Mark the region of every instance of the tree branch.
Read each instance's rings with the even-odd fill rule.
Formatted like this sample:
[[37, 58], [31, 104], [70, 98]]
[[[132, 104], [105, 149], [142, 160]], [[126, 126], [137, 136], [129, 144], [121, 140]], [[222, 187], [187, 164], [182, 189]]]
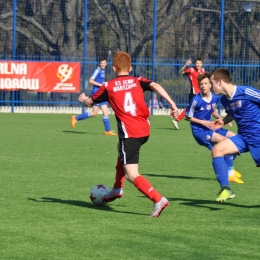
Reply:
[[97, 0], [94, 0], [94, 2], [96, 5], [96, 6], [100, 12], [104, 17], [107, 22], [108, 26], [115, 32], [118, 37], [120, 36], [120, 34], [118, 30], [115, 30], [117, 29], [113, 26], [112, 25], [110, 22], [108, 17], [99, 4]]
[[[56, 51], [58, 50], [56, 50], [45, 43], [38, 39], [34, 36], [31, 35], [29, 31], [25, 30], [22, 28], [18, 26], [16, 27], [16, 31], [23, 35], [32, 42], [44, 51], [48, 53]], [[12, 25], [8, 26], [5, 25], [7, 24], [0, 23], [0, 28], [6, 31], [10, 31], [13, 30], [13, 26]]]
[[[17, 17], [18, 17], [28, 22], [34, 26], [40, 31], [41, 31], [50, 43], [54, 45], [56, 44], [56, 42], [51, 34], [42, 27], [34, 18], [25, 16], [18, 13], [17, 12]], [[7, 12], [9, 13], [2, 14], [0, 17], [0, 19], [4, 19], [9, 17], [12, 16], [13, 16], [13, 12]]]
[[[230, 20], [234, 27], [238, 32], [243, 39], [244, 40], [245, 40], [245, 36], [243, 32], [241, 30], [238, 25], [235, 21], [230, 14], [227, 14], [227, 18]], [[255, 53], [258, 57], [259, 58], [260, 58], [260, 54], [259, 52], [254, 45], [248, 38], [247, 41], [248, 39], [248, 43], [251, 48]]]

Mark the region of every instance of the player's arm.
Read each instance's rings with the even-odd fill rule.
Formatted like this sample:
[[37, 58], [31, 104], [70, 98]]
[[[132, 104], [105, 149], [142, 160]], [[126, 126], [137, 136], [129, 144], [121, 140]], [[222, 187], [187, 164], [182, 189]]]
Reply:
[[202, 120], [194, 117], [189, 117], [186, 113], [185, 117], [185, 121], [186, 120], [190, 122], [196, 123], [207, 127], [210, 128], [211, 128], [211, 121]]
[[234, 118], [231, 116], [233, 115], [227, 114], [224, 118], [218, 119], [214, 122], [211, 123], [211, 128], [214, 130], [221, 128], [225, 125], [232, 121]]
[[170, 113], [171, 117], [175, 117], [174, 118], [178, 117], [179, 114], [178, 109], [175, 103], [168, 94], [165, 90], [160, 84], [153, 82], [150, 83], [150, 88], [155, 91], [168, 103], [169, 103], [170, 107]]
[[181, 68], [179, 72], [180, 74], [184, 74], [185, 72], [185, 71], [190, 64], [192, 64], [192, 60], [190, 59], [186, 61], [185, 65]]
[[232, 115], [227, 113], [227, 114], [223, 119], [224, 125], [228, 124], [229, 123], [234, 120], [233, 116]]
[[101, 87], [103, 85], [97, 82], [92, 78], [90, 78], [89, 81], [89, 83], [95, 86], [97, 86]]
[[87, 96], [83, 93], [78, 97], [78, 101], [83, 105], [87, 107], [89, 107], [93, 106], [94, 102], [93, 102], [92, 98], [91, 98]]
[[101, 87], [103, 85], [95, 81], [96, 78], [99, 72], [99, 70], [100, 69], [96, 68], [92, 76], [90, 77], [89, 82], [91, 84], [95, 86]]
[[[222, 118], [217, 111], [218, 110], [216, 110], [212, 112], [212, 116], [217, 119], [222, 119]], [[231, 122], [233, 119], [231, 121], [227, 123], [229, 127], [232, 127], [232, 123]]]

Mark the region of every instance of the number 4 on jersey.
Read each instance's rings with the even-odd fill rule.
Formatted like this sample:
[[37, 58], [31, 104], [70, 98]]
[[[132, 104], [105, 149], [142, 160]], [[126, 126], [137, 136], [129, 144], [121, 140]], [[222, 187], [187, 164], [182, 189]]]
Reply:
[[125, 112], [129, 112], [128, 113], [130, 112], [132, 116], [136, 116], [136, 106], [133, 100], [133, 98], [131, 92], [127, 92], [125, 93], [124, 104], [124, 108]]

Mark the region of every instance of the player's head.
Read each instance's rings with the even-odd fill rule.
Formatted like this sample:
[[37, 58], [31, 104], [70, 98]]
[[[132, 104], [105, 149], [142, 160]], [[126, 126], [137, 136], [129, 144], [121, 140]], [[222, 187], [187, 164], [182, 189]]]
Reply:
[[211, 73], [210, 80], [212, 85], [212, 89], [215, 94], [217, 95], [222, 93], [223, 95], [223, 86], [226, 84], [230, 84], [232, 83], [232, 79], [230, 73], [227, 69], [221, 68], [219, 68]]
[[125, 52], [121, 51], [117, 51], [119, 52], [116, 52], [113, 58], [113, 67], [115, 72], [118, 73], [123, 72], [128, 73], [130, 72], [132, 68], [131, 63], [131, 58], [129, 54]]
[[101, 57], [99, 60], [99, 65], [102, 70], [106, 68], [107, 64], [106, 58], [105, 57]]
[[203, 60], [199, 57], [197, 58], [196, 58], [194, 62], [195, 64], [196, 69], [198, 70], [202, 68], [203, 64]]
[[210, 93], [211, 85], [210, 78], [211, 74], [209, 73], [203, 73], [205, 74], [201, 74], [197, 77], [201, 91], [204, 94], [208, 93], [209, 91]]

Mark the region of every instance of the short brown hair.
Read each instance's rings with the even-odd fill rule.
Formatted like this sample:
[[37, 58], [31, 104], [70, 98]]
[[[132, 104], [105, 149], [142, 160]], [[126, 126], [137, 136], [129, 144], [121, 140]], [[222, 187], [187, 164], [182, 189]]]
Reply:
[[200, 85], [200, 83], [203, 79], [208, 78], [210, 80], [211, 73], [203, 73], [205, 74], [200, 74], [197, 78], [197, 79], [199, 83]]
[[229, 71], [229, 70], [223, 68], [219, 68], [212, 72], [212, 75], [214, 75], [214, 80], [218, 80], [216, 81], [222, 80], [226, 83], [231, 83], [232, 81], [231, 75]]
[[131, 65], [131, 57], [128, 53], [121, 51], [117, 51], [119, 52], [116, 52], [113, 58], [113, 66], [116, 68], [117, 72], [126, 71], [130, 71]]
[[203, 64], [203, 62], [202, 58], [198, 57], [197, 57], [194, 62], [195, 64], [197, 61], [201, 61]]

